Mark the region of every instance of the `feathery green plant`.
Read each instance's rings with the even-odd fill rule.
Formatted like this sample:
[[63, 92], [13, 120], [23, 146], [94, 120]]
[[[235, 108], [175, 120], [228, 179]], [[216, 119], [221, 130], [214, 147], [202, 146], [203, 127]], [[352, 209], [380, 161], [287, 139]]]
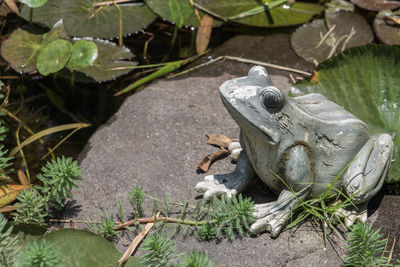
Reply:
[[175, 242], [163, 235], [158, 233], [156, 233], [147, 237], [144, 241], [140, 249], [141, 250], [147, 251], [147, 253], [141, 256], [140, 259], [141, 263], [145, 266], [152, 267], [162, 267], [171, 265], [175, 261], [179, 255], [176, 255], [176, 250], [177, 250]]
[[102, 236], [107, 239], [112, 241], [118, 239], [119, 237], [119, 233], [115, 230], [116, 224], [114, 220], [113, 215], [108, 215], [106, 211], [102, 208], [102, 214], [98, 213], [100, 217], [101, 222], [99, 224], [89, 222], [92, 220], [86, 220], [88, 221], [86, 224], [92, 232], [94, 232]]
[[18, 236], [11, 237], [11, 233], [13, 229], [12, 225], [6, 229], [7, 220], [0, 212], [0, 266], [9, 267], [13, 266], [17, 259], [18, 253], [20, 252], [21, 248], [18, 241]]
[[61, 257], [59, 253], [55, 248], [51, 246], [44, 240], [40, 241], [34, 240], [33, 242], [28, 244], [24, 251], [23, 251], [19, 261], [19, 266], [24, 267], [51, 267], [58, 266], [61, 262]]
[[216, 227], [210, 223], [208, 222], [204, 224], [197, 228], [197, 231], [195, 232], [197, 237], [200, 241], [206, 241], [214, 239], [216, 236]]
[[230, 240], [234, 239], [235, 234], [239, 235], [240, 237], [244, 236], [245, 232], [255, 220], [253, 216], [254, 208], [254, 204], [250, 198], [243, 198], [241, 194], [239, 194], [238, 197], [232, 197], [230, 198], [223, 194], [221, 198], [214, 197], [212, 203], [214, 207], [212, 211], [212, 216], [213, 220], [212, 224], [216, 227], [216, 232], [215, 234], [218, 239], [221, 239], [224, 235]]
[[180, 262], [179, 267], [214, 267], [215, 265], [214, 261], [212, 261], [207, 253], [198, 251], [191, 251], [183, 258], [181, 264]]
[[387, 238], [383, 238], [383, 236], [380, 232], [380, 229], [374, 230], [372, 228], [373, 224], [357, 223], [353, 225], [349, 234], [349, 239], [346, 240], [348, 250], [346, 254], [345, 263], [346, 266], [363, 266], [367, 267], [371, 266], [383, 266], [389, 263], [390, 259], [389, 259], [383, 255], [386, 253], [386, 245], [388, 241]]
[[142, 187], [136, 186], [135, 185], [129, 193], [129, 201], [134, 210], [135, 217], [136, 219], [140, 217], [142, 215], [143, 211], [143, 209], [142, 204], [146, 197], [146, 193], [147, 192], [143, 191]]
[[33, 186], [33, 187], [23, 190], [17, 197], [18, 202], [14, 205], [18, 208], [13, 215], [14, 221], [21, 223], [37, 223], [39, 224], [44, 223], [44, 219], [48, 214], [48, 206], [44, 199], [37, 190], [37, 186]]
[[59, 157], [55, 160], [47, 162], [46, 166], [41, 168], [43, 174], [39, 174], [37, 177], [43, 184], [43, 186], [39, 187], [46, 200], [50, 205], [50, 206], [59, 209], [65, 207], [63, 202], [64, 198], [72, 198], [72, 194], [71, 192], [73, 188], [78, 188], [78, 181], [83, 179], [81, 177], [81, 172], [77, 161], [73, 161], [72, 158], [65, 158], [63, 155], [61, 158]]

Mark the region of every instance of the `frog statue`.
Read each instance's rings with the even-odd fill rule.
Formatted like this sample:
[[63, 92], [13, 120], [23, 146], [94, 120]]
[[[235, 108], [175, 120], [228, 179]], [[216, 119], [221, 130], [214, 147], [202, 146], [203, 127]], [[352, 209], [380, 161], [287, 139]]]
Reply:
[[312, 93], [292, 98], [285, 96], [283, 92], [272, 84], [267, 72], [263, 67], [255, 66], [249, 71], [248, 76], [227, 81], [220, 86], [220, 95], [223, 103], [232, 117], [240, 127], [240, 145], [242, 149], [238, 157], [235, 171], [228, 174], [209, 175], [196, 185], [196, 190], [204, 195], [205, 200], [209, 200], [214, 196], [225, 194], [229, 197], [240, 193], [253, 183], [258, 177], [274, 191], [279, 194], [277, 201], [269, 203], [255, 205], [254, 216], [257, 220], [250, 226], [250, 233], [256, 235], [264, 231], [269, 231], [272, 237], [277, 237], [284, 227], [290, 215], [290, 210], [307, 197], [315, 197], [322, 193], [341, 171], [346, 169], [334, 186], [352, 198], [355, 207], [341, 214], [346, 214], [345, 222], [348, 227], [356, 220], [365, 222], [367, 218], [367, 203], [381, 188], [391, 161], [393, 143], [390, 135], [384, 134], [370, 136], [367, 125], [340, 106], [330, 101], [321, 94]]

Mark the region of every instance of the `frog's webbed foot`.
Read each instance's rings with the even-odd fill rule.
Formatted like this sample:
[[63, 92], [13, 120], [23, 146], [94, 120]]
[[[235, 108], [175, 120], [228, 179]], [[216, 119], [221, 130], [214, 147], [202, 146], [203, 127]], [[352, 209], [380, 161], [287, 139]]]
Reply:
[[304, 199], [309, 192], [306, 190], [300, 192], [294, 193], [286, 189], [285, 188], [280, 195], [277, 201], [264, 204], [259, 204], [255, 205], [255, 211], [252, 215], [258, 220], [250, 226], [250, 233], [256, 235], [264, 231], [270, 232], [271, 237], [277, 237], [283, 229], [288, 219], [292, 212], [292, 208], [298, 204], [300, 200]]
[[205, 176], [203, 181], [196, 184], [196, 190], [201, 193], [204, 193], [204, 198], [207, 200], [211, 200], [213, 196], [217, 196], [221, 195], [225, 193], [229, 197], [236, 194], [241, 192], [245, 189], [251, 184], [255, 181], [256, 176], [246, 155], [244, 151], [242, 151], [239, 156], [236, 168], [234, 172], [228, 174], [224, 174], [212, 175]]
[[365, 202], [359, 204], [355, 206], [351, 206], [344, 208], [339, 208], [336, 212], [335, 214], [340, 217], [344, 219], [344, 223], [347, 228], [350, 228], [353, 224], [354, 222], [359, 221], [363, 223], [367, 222], [367, 202]]
[[381, 188], [387, 173], [388, 168], [390, 164], [393, 146], [393, 142], [391, 136], [387, 134], [383, 134], [371, 137], [368, 141], [362, 148], [356, 156], [355, 159], [348, 168], [343, 178], [343, 184], [347, 194], [355, 204], [359, 203], [366, 202], [374, 196]]

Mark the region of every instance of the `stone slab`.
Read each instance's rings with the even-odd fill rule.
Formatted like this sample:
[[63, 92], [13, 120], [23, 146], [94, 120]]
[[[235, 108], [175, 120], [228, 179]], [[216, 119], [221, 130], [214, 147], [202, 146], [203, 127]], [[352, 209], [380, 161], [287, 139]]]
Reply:
[[[103, 208], [110, 214], [117, 214], [117, 203], [121, 202], [127, 213], [132, 213], [128, 200], [128, 191], [135, 185], [140, 186], [151, 195], [160, 198], [165, 194], [170, 196], [171, 200], [179, 202], [185, 199], [194, 204], [199, 195], [194, 189], [195, 184], [204, 178], [204, 174], [196, 172], [196, 164], [206, 155], [215, 152], [216, 148], [206, 145], [206, 133], [223, 134], [234, 138], [238, 137], [239, 129], [227, 112], [220, 101], [218, 90], [219, 85], [226, 80], [245, 75], [252, 65], [225, 60], [211, 65], [179, 78], [161, 80], [153, 83], [142, 91], [128, 98], [114, 116], [93, 135], [79, 158], [83, 173], [83, 180], [80, 184], [80, 190], [73, 192], [76, 200], [74, 208], [67, 210], [65, 217], [75, 219], [84, 219], [88, 217], [98, 217], [99, 208]], [[195, 250], [207, 251], [219, 266], [341, 266], [345, 246], [342, 240], [331, 234], [325, 250], [321, 230], [310, 224], [305, 224], [295, 230], [286, 231], [276, 239], [271, 239], [267, 233], [257, 237], [247, 237], [231, 242], [198, 242], [194, 236], [184, 239], [179, 235], [176, 239], [180, 252]], [[310, 71], [312, 66], [297, 57], [289, 47], [289, 34], [277, 34], [265, 36], [238, 36], [229, 41], [211, 54], [213, 58], [226, 54], [266, 61]], [[268, 68], [277, 86], [288, 89], [291, 83], [287, 72]], [[234, 166], [228, 158], [217, 162], [210, 168], [210, 173], [223, 173], [234, 170]], [[263, 202], [267, 198], [263, 185], [258, 184], [255, 188], [246, 193], [254, 197], [256, 202]], [[126, 234], [116, 246], [122, 251], [133, 238], [131, 234]], [[152, 202], [148, 199], [145, 203], [145, 214], [151, 215]]]

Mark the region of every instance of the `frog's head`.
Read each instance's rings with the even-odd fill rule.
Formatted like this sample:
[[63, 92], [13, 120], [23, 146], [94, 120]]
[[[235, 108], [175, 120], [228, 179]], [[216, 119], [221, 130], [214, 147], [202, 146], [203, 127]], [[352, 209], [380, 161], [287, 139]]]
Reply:
[[281, 139], [281, 131], [277, 124], [277, 119], [281, 114], [286, 102], [288, 101], [283, 92], [272, 84], [267, 72], [264, 67], [258, 66], [251, 68], [247, 77], [239, 78], [227, 81], [222, 84], [220, 88], [220, 93], [222, 101], [230, 114], [242, 129], [257, 131], [265, 136], [271, 145], [278, 145]]

